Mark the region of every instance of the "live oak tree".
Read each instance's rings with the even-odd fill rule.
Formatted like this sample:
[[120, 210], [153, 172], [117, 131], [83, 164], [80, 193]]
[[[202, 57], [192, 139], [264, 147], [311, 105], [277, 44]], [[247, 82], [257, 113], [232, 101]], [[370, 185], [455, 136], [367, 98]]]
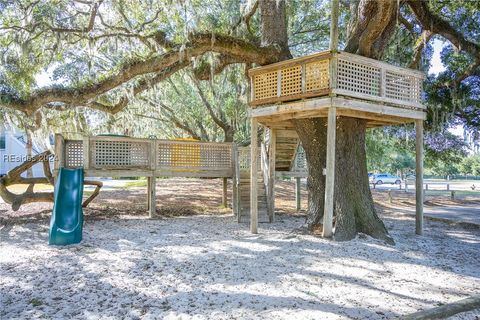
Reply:
[[[30, 115], [41, 109], [70, 109], [85, 107], [116, 114], [153, 87], [183, 69], [191, 69], [197, 80], [209, 79], [232, 64], [264, 65], [291, 58], [293, 54], [307, 53], [309, 49], [326, 49], [329, 6], [323, 1], [256, 0], [247, 2], [206, 0], [177, 2], [165, 1], [58, 1], [47, 2], [13, 1], [0, 2], [2, 65], [0, 69], [0, 106], [15, 109]], [[354, 0], [341, 2], [341, 46], [346, 51], [377, 59], [385, 59], [413, 67], [422, 67], [422, 55], [431, 53], [431, 39], [444, 38], [454, 50], [448, 53], [449, 73], [429, 81], [427, 89], [429, 105], [435, 101], [452, 100], [443, 110], [429, 111], [429, 121], [439, 113], [446, 123], [453, 117], [463, 118], [473, 127], [479, 118], [474, 98], [463, 104], [458, 97], [471, 97], [479, 71], [480, 53], [478, 34], [478, 2], [469, 2], [463, 6], [455, 1], [417, 1]], [[368, 184], [365, 148], [366, 121], [360, 119], [340, 117], [337, 121], [337, 135], [335, 199], [335, 239], [346, 240], [361, 232], [392, 242], [386, 228], [376, 214]], [[295, 120], [295, 125], [305, 150], [309, 164], [308, 190], [309, 194], [308, 225], [311, 230], [319, 227], [323, 217], [324, 181], [322, 170], [325, 166], [326, 124], [324, 118]], [[46, 88], [35, 88], [35, 74], [47, 68], [55, 69], [58, 85]], [[399, 50], [409, 53], [394, 59], [398, 40], [406, 41]]]

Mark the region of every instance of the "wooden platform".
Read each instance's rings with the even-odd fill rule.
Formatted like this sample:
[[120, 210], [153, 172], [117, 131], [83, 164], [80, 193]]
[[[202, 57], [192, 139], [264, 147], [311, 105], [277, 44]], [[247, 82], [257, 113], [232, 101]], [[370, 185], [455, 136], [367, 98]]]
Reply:
[[370, 127], [412, 122], [425, 119], [425, 108], [422, 104], [422, 85], [425, 75], [416, 70], [397, 67], [383, 62], [344, 52], [336, 53], [327, 51], [316, 54], [249, 70], [252, 92], [250, 99], [250, 115], [260, 123], [271, 128], [288, 129], [292, 128], [291, 120], [298, 118], [327, 117], [329, 107], [335, 107], [337, 116], [343, 116], [367, 119]]

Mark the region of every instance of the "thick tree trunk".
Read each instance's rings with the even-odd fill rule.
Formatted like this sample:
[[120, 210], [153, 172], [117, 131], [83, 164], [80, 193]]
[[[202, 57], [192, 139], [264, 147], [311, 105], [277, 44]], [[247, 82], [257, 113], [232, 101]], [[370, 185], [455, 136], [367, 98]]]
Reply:
[[393, 239], [389, 237], [386, 228], [376, 213], [369, 185], [366, 159], [365, 140], [367, 120], [345, 117], [339, 117], [337, 121], [336, 142], [335, 198], [335, 231], [334, 236], [336, 240], [349, 240], [355, 237], [358, 232], [364, 233], [370, 235], [375, 238], [382, 239], [393, 244]]
[[300, 119], [294, 120], [294, 124], [303, 146], [309, 168], [309, 174], [307, 180], [308, 199], [307, 220], [307, 226], [310, 231], [320, 230], [323, 222], [324, 206], [325, 180], [323, 173], [323, 169], [326, 165], [326, 145], [325, 143], [327, 135], [327, 122], [326, 118], [312, 118], [308, 119]]
[[[376, 238], [383, 239], [390, 243], [393, 243], [383, 223], [376, 214], [368, 180], [365, 145], [366, 120], [346, 117], [339, 117], [337, 121], [336, 140], [336, 160], [334, 205], [335, 227], [334, 236], [335, 240], [349, 240], [355, 237], [358, 232], [364, 233]], [[307, 187], [309, 194], [309, 205], [307, 213], [308, 228], [312, 231], [321, 230], [324, 211], [325, 177], [322, 172], [326, 165], [326, 150], [327, 122], [326, 118], [314, 118], [310, 119], [298, 119], [294, 120], [295, 127], [304, 148], [308, 164], [309, 174], [307, 182]]]
[[287, 19], [286, 10], [286, 5], [285, 0], [259, 0], [259, 6], [261, 18], [261, 45], [264, 46], [276, 45], [281, 49], [280, 60], [283, 60], [292, 58], [288, 45]]

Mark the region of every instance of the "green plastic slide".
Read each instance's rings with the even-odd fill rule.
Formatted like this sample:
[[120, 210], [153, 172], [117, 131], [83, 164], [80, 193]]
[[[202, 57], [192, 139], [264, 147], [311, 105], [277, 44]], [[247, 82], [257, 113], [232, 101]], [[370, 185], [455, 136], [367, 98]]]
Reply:
[[54, 195], [54, 206], [50, 224], [49, 241], [49, 245], [66, 245], [78, 243], [82, 241], [83, 217], [82, 203], [83, 191], [84, 172], [82, 168], [78, 169], [72, 169], [60, 168], [55, 186]]

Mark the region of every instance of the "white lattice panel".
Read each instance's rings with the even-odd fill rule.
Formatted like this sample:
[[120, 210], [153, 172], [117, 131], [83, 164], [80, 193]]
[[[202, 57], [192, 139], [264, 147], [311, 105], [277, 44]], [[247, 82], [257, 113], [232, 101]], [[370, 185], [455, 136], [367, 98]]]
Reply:
[[231, 145], [223, 144], [218, 144], [190, 142], [158, 141], [157, 144], [157, 169], [170, 170], [180, 169], [185, 170], [228, 170], [232, 169], [232, 150]]
[[254, 100], [259, 100], [277, 97], [277, 71], [272, 71], [274, 72], [269, 72], [253, 76], [254, 94]]
[[281, 72], [281, 96], [288, 96], [301, 94], [302, 92], [301, 65], [291, 67], [282, 69]]
[[132, 168], [149, 168], [150, 142], [148, 141], [143, 142], [141, 141], [136, 142], [132, 141], [120, 141], [98, 140], [90, 140], [91, 160], [90, 165], [95, 168], [127, 169]]
[[416, 102], [421, 103], [421, 94], [422, 90], [421, 85], [421, 80], [416, 77], [402, 74], [391, 71], [386, 71], [386, 75], [385, 96], [388, 98], [404, 101]]
[[329, 60], [320, 60], [322, 61], [317, 61], [305, 64], [305, 92], [309, 92], [316, 91], [329, 88]]
[[338, 59], [337, 82], [337, 87], [340, 89], [346, 90], [357, 93], [376, 96], [380, 96], [380, 69], [381, 68], [344, 59]]
[[84, 162], [83, 161], [83, 141], [79, 140], [66, 140], [65, 143], [65, 167], [68, 168], [76, 168], [83, 167]]

